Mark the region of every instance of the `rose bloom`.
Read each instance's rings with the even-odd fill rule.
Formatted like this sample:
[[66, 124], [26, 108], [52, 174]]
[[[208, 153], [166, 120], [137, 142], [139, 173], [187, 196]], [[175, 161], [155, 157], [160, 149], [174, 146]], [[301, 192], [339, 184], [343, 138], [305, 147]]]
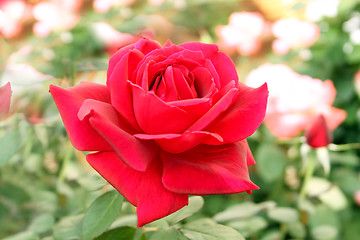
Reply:
[[303, 21], [298, 19], [293, 18], [291, 19], [281, 19], [272, 24], [272, 33], [277, 39], [274, 40], [272, 45], [274, 53], [281, 55], [286, 54], [290, 49], [300, 47], [309, 47], [313, 45], [317, 40], [320, 34], [319, 27], [315, 24], [307, 21]]
[[230, 58], [219, 51], [216, 45], [197, 43], [187, 43], [177, 46], [169, 42], [163, 47], [154, 41], [144, 39], [121, 49], [110, 58], [106, 86], [89, 82], [82, 82], [77, 86], [65, 89], [51, 85], [50, 90], [61, 116], [70, 139], [75, 148], [82, 151], [98, 151], [87, 155], [87, 161], [132, 204], [137, 206], [138, 227], [168, 215], [188, 204], [188, 195], [228, 194], [254, 190], [259, 188], [249, 179], [248, 166], [255, 163], [246, 140], [259, 126], [265, 114], [268, 92], [266, 84], [258, 88], [251, 88], [239, 82], [235, 67]]
[[39, 37], [45, 37], [49, 35], [52, 31], [61, 30], [67, 30], [71, 29], [76, 25], [80, 18], [78, 11], [82, 4], [82, 0], [64, 0], [66, 1], [58, 0], [53, 0], [49, 2], [41, 2], [33, 7], [33, 16], [37, 21], [33, 27], [34, 34]]
[[267, 27], [265, 21], [263, 17], [260, 13], [254, 12], [234, 12], [229, 18], [229, 25], [223, 26], [218, 26], [216, 29], [216, 33], [219, 39], [219, 45], [222, 50], [230, 54], [236, 52], [240, 53], [239, 54], [247, 56], [255, 54], [260, 50], [262, 44], [261, 42]]
[[322, 81], [318, 79], [314, 79], [308, 76], [298, 74], [285, 65], [277, 65], [265, 64], [249, 73], [246, 79], [246, 83], [250, 86], [254, 87], [259, 86], [266, 81], [269, 88], [269, 98], [266, 116], [264, 122], [274, 136], [281, 138], [288, 138], [295, 137], [312, 124], [316, 117], [322, 113], [330, 130], [334, 129], [345, 119], [346, 115], [345, 111], [332, 106], [336, 95], [336, 90], [331, 80]]
[[0, 88], [0, 119], [4, 116], [9, 112], [10, 103], [12, 92], [10, 83], [8, 83], [1, 87]]

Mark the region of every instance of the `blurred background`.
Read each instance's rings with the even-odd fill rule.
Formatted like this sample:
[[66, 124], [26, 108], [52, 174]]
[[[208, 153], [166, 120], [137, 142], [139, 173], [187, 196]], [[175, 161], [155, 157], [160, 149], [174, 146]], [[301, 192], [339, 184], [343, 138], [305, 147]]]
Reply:
[[[238, 71], [240, 81], [255, 87], [264, 82], [268, 83], [270, 93], [267, 114], [261, 128], [248, 140], [257, 163], [250, 168], [251, 179], [261, 188], [251, 194], [205, 196], [203, 206], [195, 215], [182, 221], [181, 225], [195, 219], [205, 218], [239, 231], [246, 239], [360, 239], [360, 11], [360, 0], [0, 0], [0, 239], [82, 239], [81, 226], [84, 216], [95, 199], [111, 188], [86, 162], [84, 154], [73, 149], [48, 89], [50, 84], [68, 87], [83, 81], [105, 83], [108, 59], [117, 50], [144, 37], [156, 40], [163, 44], [169, 39], [176, 44], [192, 41], [217, 44], [220, 50], [231, 56]], [[122, 211], [97, 235], [99, 239], [112, 239], [101, 233], [111, 229], [120, 229], [130, 235], [127, 239], [151, 239], [151, 230], [136, 230], [136, 217], [130, 205], [123, 202]]]

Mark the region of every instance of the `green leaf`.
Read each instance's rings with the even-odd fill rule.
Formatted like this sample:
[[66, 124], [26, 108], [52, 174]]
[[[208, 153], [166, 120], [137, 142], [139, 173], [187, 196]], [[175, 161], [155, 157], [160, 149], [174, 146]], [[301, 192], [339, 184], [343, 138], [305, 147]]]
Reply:
[[20, 134], [18, 130], [14, 129], [6, 133], [6, 135], [1, 138], [0, 139], [0, 167], [4, 165], [19, 151], [22, 146], [22, 143]]
[[127, 240], [132, 239], [135, 233], [136, 229], [131, 227], [121, 227], [119, 228], [113, 229], [106, 232], [95, 239], [98, 240], [115, 240], [113, 239], [120, 240]]
[[268, 217], [273, 220], [279, 222], [284, 223], [288, 223], [295, 222], [299, 220], [299, 215], [297, 211], [295, 209], [286, 207], [276, 207], [278, 208], [270, 209], [268, 212]]
[[84, 215], [78, 215], [76, 216], [71, 216], [62, 218], [59, 223], [57, 223], [54, 227], [54, 236], [55, 240], [60, 240], [77, 239], [81, 239], [81, 226]]
[[182, 234], [180, 231], [173, 227], [165, 229], [160, 229], [153, 234], [149, 239], [150, 240], [182, 240], [186, 239]]
[[0, 219], [7, 215], [8, 213], [9, 215], [9, 211], [8, 209], [5, 205], [1, 203], [1, 200], [0, 202]]
[[111, 224], [115, 220], [119, 214], [121, 209], [123, 199], [119, 193], [115, 191], [109, 191], [96, 199], [91, 205], [85, 214], [82, 225], [82, 235], [85, 240], [89, 239], [93, 239], [94, 237], [98, 236], [104, 232]]
[[265, 181], [268, 182], [272, 182], [280, 178], [283, 174], [287, 158], [283, 151], [275, 145], [269, 144], [262, 144], [258, 149], [256, 153], [257, 169], [261, 178]]
[[325, 179], [314, 177], [309, 181], [307, 191], [309, 195], [318, 197], [321, 201], [330, 207], [335, 210], [340, 210], [346, 207], [347, 205], [347, 200], [345, 196], [338, 186], [335, 185], [331, 183]]
[[261, 230], [265, 229], [268, 225], [267, 221], [262, 217], [256, 216], [254, 217], [246, 218], [239, 220], [232, 221], [227, 223], [226, 225], [231, 227], [235, 229], [241, 233], [245, 237], [249, 236]]
[[289, 234], [293, 237], [297, 239], [302, 239], [306, 237], [306, 229], [304, 225], [300, 222], [292, 222], [294, 223], [290, 223], [287, 225]]
[[11, 236], [5, 238], [2, 240], [37, 240], [38, 238], [37, 234], [33, 232], [29, 231], [23, 231], [25, 232], [21, 232]]
[[55, 221], [53, 216], [49, 214], [44, 214], [35, 218], [31, 223], [31, 224], [28, 228], [28, 230], [30, 230], [39, 234], [49, 231], [53, 226]]
[[15, 203], [20, 204], [22, 204], [30, 200], [30, 197], [28, 193], [21, 187], [10, 182], [4, 181], [5, 182], [0, 182], [0, 196], [4, 197], [10, 200]]
[[182, 230], [181, 228], [181, 230], [185, 237], [186, 237], [191, 240], [225, 240], [223, 239], [230, 240], [245, 240], [243, 236], [237, 231], [230, 227], [218, 224], [192, 224], [192, 222], [189, 222], [191, 223], [186, 224]]
[[243, 202], [245, 203], [238, 204], [230, 207], [224, 211], [219, 213], [214, 216], [214, 220], [218, 222], [225, 222], [240, 218], [247, 218], [252, 216], [258, 213], [261, 209], [261, 207], [257, 205], [252, 202]]
[[282, 239], [282, 235], [280, 231], [275, 230], [271, 230], [271, 231], [266, 232], [262, 238], [260, 239], [263, 240], [277, 240]]
[[173, 225], [182, 220], [191, 216], [197, 212], [203, 207], [204, 203], [204, 201], [202, 197], [198, 196], [193, 196], [189, 198], [189, 204], [178, 211], [166, 217], [166, 219], [169, 224], [169, 225]]
[[314, 239], [317, 240], [327, 240], [336, 239], [337, 235], [338, 235], [338, 231], [334, 226], [328, 225], [321, 225], [323, 226], [319, 226], [313, 229], [312, 229], [311, 233]]
[[328, 225], [334, 226], [336, 229], [340, 225], [338, 216], [332, 209], [325, 205], [321, 204], [321, 205], [316, 206], [315, 211], [309, 215], [309, 226], [313, 229], [319, 226]]

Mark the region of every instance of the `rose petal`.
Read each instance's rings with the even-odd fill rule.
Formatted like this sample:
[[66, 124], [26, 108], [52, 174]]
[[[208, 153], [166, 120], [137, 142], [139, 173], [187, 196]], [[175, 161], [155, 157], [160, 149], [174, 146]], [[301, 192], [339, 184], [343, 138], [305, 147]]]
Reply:
[[238, 98], [235, 103], [222, 114], [219, 118], [206, 128], [206, 131], [217, 133], [221, 135], [224, 139], [224, 143], [231, 143], [236, 142], [245, 138], [253, 134], [255, 130], [259, 127], [265, 115], [268, 95], [268, 91], [266, 83], [258, 88], [254, 88], [248, 87], [241, 83], [240, 84], [238, 94]]
[[171, 192], [164, 187], [161, 180], [162, 171], [161, 162], [156, 159], [154, 159], [148, 169], [144, 172], [140, 172], [133, 169], [128, 166], [113, 152], [102, 152], [104, 153], [87, 154], [87, 160], [92, 167], [102, 176], [133, 205], [137, 206], [138, 227], [142, 227], [145, 224], [166, 216], [178, 210], [188, 204], [188, 196]]
[[140, 171], [145, 171], [148, 167], [152, 160], [158, 152], [158, 148], [153, 142], [149, 141], [143, 141], [136, 138], [132, 135], [128, 133], [110, 121], [109, 121], [98, 114], [96, 114], [89, 119], [91, 124], [98, 132], [112, 147], [118, 156], [127, 164], [134, 169]]
[[174, 68], [173, 69], [173, 74], [174, 80], [178, 95], [180, 100], [186, 99], [190, 99], [197, 98], [198, 96], [194, 86], [190, 86], [189, 84], [189, 80], [191, 83], [191, 81], [188, 77], [186, 78], [180, 68], [176, 67]]
[[170, 154], [162, 151], [162, 156], [164, 167], [164, 171], [162, 179], [164, 186], [171, 191], [183, 194], [205, 195], [212, 194], [224, 194], [237, 193], [257, 189], [259, 188], [250, 180], [247, 165], [247, 143], [243, 141], [236, 143], [216, 147], [212, 146], [202, 145], [190, 151], [180, 154]]
[[227, 84], [231, 81], [235, 81], [237, 84], [238, 80], [238, 77], [236, 69], [234, 64], [230, 57], [225, 54], [221, 52], [218, 52], [211, 60], [219, 76], [221, 86], [225, 86]]
[[0, 116], [3, 114], [7, 114], [9, 111], [10, 103], [12, 92], [10, 83], [8, 82], [7, 84], [1, 87], [0, 88]]
[[214, 55], [218, 53], [218, 46], [214, 44], [208, 44], [197, 42], [187, 42], [189, 43], [185, 43], [178, 45], [186, 49], [194, 51], [201, 51], [203, 54], [205, 59], [211, 59]]
[[189, 126], [188, 131], [198, 131], [202, 130], [206, 127], [216, 118], [223, 112], [227, 110], [227, 109], [233, 102], [236, 97], [238, 97], [238, 89], [234, 88], [233, 88], [227, 92], [223, 97], [223, 98], [218, 101], [212, 108], [199, 119], [190, 127]]
[[211, 107], [211, 102], [212, 102], [210, 98], [196, 98], [194, 99], [190, 99], [175, 101], [171, 102], [167, 102], [170, 106], [175, 106], [187, 112], [193, 116], [197, 119], [204, 115]]
[[165, 151], [171, 153], [181, 153], [189, 150], [195, 147], [200, 144], [206, 144], [217, 145], [222, 144], [223, 140], [220, 135], [203, 131], [194, 131], [192, 132], [186, 131], [181, 134], [135, 134], [134, 136], [140, 139], [145, 140], [155, 140], [160, 147]]
[[174, 75], [172, 66], [168, 66], [165, 71], [162, 81], [164, 81], [164, 82], [166, 86], [166, 90], [164, 98], [164, 101], [168, 102], [169, 101], [175, 101], [179, 99], [179, 95], [176, 88]]
[[300, 113], [299, 114], [287, 113], [279, 113], [276, 112], [272, 113], [267, 113], [264, 122], [267, 127], [271, 133], [273, 135], [279, 138], [291, 138], [296, 136], [300, 134], [306, 127], [307, 123], [313, 119], [313, 116]]
[[134, 112], [138, 123], [140, 127], [144, 132], [148, 134], [171, 133], [180, 133], [186, 130], [195, 120], [193, 116], [177, 107], [169, 105], [156, 96], [153, 92], [146, 93], [143, 89], [138, 86], [131, 83], [133, 94], [133, 98]]
[[339, 126], [345, 119], [347, 115], [346, 111], [345, 110], [336, 108], [331, 106], [329, 111], [327, 115], [326, 112], [324, 115], [326, 119], [328, 126], [331, 130], [333, 130]]
[[210, 72], [205, 68], [201, 67], [195, 68], [192, 72], [194, 75], [195, 80], [194, 81], [195, 87], [197, 91], [199, 97], [209, 97], [214, 93], [215, 87], [214, 79]]
[[115, 54], [113, 54], [109, 61], [109, 64], [107, 72], [107, 79], [109, 80], [111, 75], [112, 75], [114, 69], [119, 62], [125, 55], [129, 53], [130, 50], [134, 49], [134, 44], [132, 44], [118, 50]]
[[78, 113], [79, 120], [87, 119], [91, 125], [113, 149], [118, 155], [121, 158], [131, 167], [139, 171], [145, 171], [157, 152], [158, 149], [154, 143], [150, 141], [142, 141], [132, 136], [135, 131], [127, 122], [120, 118], [120, 117], [114, 108], [110, 104], [90, 99], [85, 100]]
[[212, 44], [207, 44], [201, 43], [191, 42], [189, 43], [185, 43], [178, 46], [180, 46], [187, 49], [195, 51], [199, 51], [200, 49], [204, 55], [205, 59], [210, 59], [218, 74], [220, 81], [221, 86], [224, 86], [229, 82], [233, 80], [238, 83], [238, 77], [236, 69], [233, 62], [230, 57], [225, 54], [221, 52], [218, 52], [218, 48], [216, 45]]
[[112, 123], [119, 124], [120, 122], [120, 118], [118, 114], [111, 104], [92, 99], [85, 99], [79, 110], [77, 116], [82, 122], [85, 118], [90, 116], [95, 112], [103, 116], [109, 121], [114, 122]]
[[161, 48], [161, 45], [154, 41], [145, 38], [140, 40], [134, 44], [129, 45], [120, 49], [111, 57], [109, 61], [109, 65], [107, 73], [107, 79], [109, 79], [112, 74], [115, 67], [124, 56], [129, 53], [130, 50], [136, 49], [139, 51], [144, 55], [145, 55], [154, 50], [157, 49]]
[[113, 70], [113, 74], [111, 76], [107, 81], [107, 85], [110, 91], [111, 95], [111, 101], [113, 106], [135, 129], [139, 130], [139, 128], [134, 115], [132, 103], [131, 89], [128, 83], [129, 75], [129, 68], [134, 68], [141, 59], [141, 54], [137, 51], [132, 51], [121, 59]]
[[79, 85], [65, 89], [52, 85], [50, 85], [50, 92], [52, 95], [59, 111], [63, 121], [71, 142], [75, 148], [81, 151], [106, 151], [111, 150], [111, 146], [98, 134], [86, 120], [82, 121], [78, 118], [78, 113], [80, 108], [86, 99], [92, 99], [107, 103], [110, 103], [110, 97], [109, 92], [106, 86], [89, 82], [81, 82]]

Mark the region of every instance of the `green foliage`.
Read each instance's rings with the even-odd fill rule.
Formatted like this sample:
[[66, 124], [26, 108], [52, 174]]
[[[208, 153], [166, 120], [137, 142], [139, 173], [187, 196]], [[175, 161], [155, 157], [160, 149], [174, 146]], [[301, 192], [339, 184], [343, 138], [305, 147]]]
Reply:
[[92, 239], [105, 231], [117, 217], [121, 209], [123, 199], [118, 192], [114, 191], [110, 191], [96, 199], [89, 208], [85, 214], [82, 224], [82, 238], [86, 240], [87, 239]]

